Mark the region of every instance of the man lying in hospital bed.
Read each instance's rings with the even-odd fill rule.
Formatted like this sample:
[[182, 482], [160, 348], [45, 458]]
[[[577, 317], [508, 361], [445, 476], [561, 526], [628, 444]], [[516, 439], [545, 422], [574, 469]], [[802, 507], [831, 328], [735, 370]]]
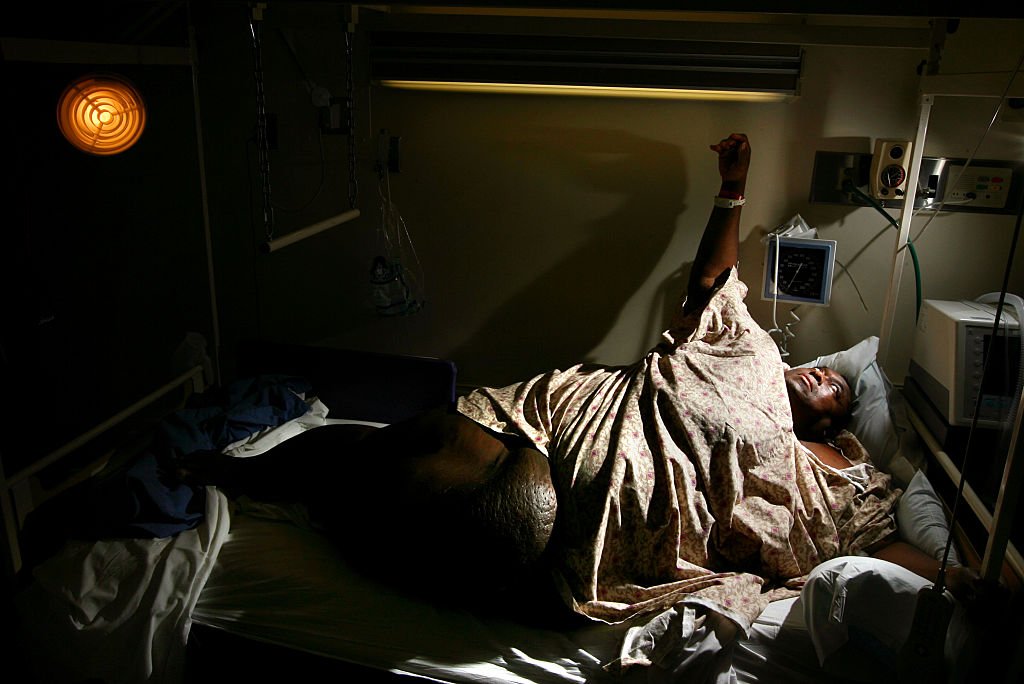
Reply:
[[[477, 390], [450, 406], [383, 429], [332, 425], [305, 433], [256, 458], [240, 460], [208, 455], [184, 463], [183, 474], [197, 483], [236, 483], [242, 491], [289, 493], [307, 500], [317, 520], [376, 573], [445, 600], [467, 600], [500, 611], [532, 593], [541, 577], [576, 615], [610, 624], [687, 609], [702, 637], [713, 631], [725, 642], [736, 628], [746, 631], [771, 601], [798, 594], [809, 572], [839, 556], [870, 556], [900, 565], [933, 582], [940, 562], [899, 538], [895, 520], [900, 491], [876, 468], [856, 437], [844, 430], [854, 398], [844, 376], [826, 367], [787, 368], [769, 335], [757, 326], [742, 303], [747, 289], [737, 278], [738, 228], [750, 156], [747, 137], [735, 133], [715, 145], [722, 184], [692, 267], [687, 298], [661, 343], [634, 365], [612, 368], [587, 364], [548, 373], [509, 387]], [[666, 624], [654, 616], [644, 628], [629, 633], [617, 666], [649, 665]], [[946, 584], [955, 596], [978, 591], [977, 573], [952, 566]], [[822, 657], [839, 648], [844, 636], [834, 634], [830, 644], [816, 644]], [[842, 566], [831, 566], [831, 580], [842, 574]]]

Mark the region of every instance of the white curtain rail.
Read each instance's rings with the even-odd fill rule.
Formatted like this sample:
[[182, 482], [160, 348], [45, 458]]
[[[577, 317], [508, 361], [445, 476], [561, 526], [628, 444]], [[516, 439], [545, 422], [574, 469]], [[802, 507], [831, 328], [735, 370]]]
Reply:
[[353, 209], [295, 231], [285, 236], [263, 243], [262, 250], [267, 253], [271, 253], [324, 231], [355, 219], [360, 215], [360, 210]]

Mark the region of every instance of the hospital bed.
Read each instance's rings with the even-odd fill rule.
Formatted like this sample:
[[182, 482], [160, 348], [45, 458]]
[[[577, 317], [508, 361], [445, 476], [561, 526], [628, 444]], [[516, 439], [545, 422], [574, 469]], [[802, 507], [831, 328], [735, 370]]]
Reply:
[[[269, 674], [277, 667], [343, 674], [353, 681], [428, 679], [441, 682], [550, 683], [625, 681], [701, 681], [774, 682], [869, 681], [874, 673], [852, 670], [824, 675], [812, 638], [829, 616], [807, 612], [804, 596], [773, 602], [748, 632], [725, 644], [711, 638], [660, 653], [657, 665], [616, 674], [615, 664], [631, 639], [652, 638], [648, 623], [539, 624], [507, 615], [484, 614], [411, 595], [361, 574], [309, 521], [301, 507], [233, 497], [212, 486], [178, 494], [180, 516], [156, 516], [167, 536], [135, 532], [98, 540], [69, 540], [43, 558], [30, 558], [30, 549], [41, 549], [31, 519], [92, 482], [122, 482], [129, 453], [143, 452], [138, 435], [62, 477], [72, 486], [53, 485], [45, 474], [134, 414], [170, 396], [179, 417], [187, 394], [190, 406], [210, 392], [195, 393], [201, 367], [183, 375], [36, 466], [0, 482], [9, 554], [22, 567], [15, 596], [21, 652], [38, 681], [220, 681], [220, 675]], [[261, 394], [278, 417], [223, 448], [240, 457], [252, 456], [302, 431], [338, 421], [383, 425], [456, 398], [456, 366], [443, 360], [283, 345], [254, 345], [239, 354], [240, 379], [260, 378], [302, 401], [296, 418], [280, 411], [280, 395]], [[879, 340], [871, 337], [844, 351], [807, 362], [833, 365], [846, 374], [859, 397], [851, 429], [905, 489], [898, 514], [903, 537], [933, 555], [942, 554], [947, 528], [942, 506], [917, 467], [921, 464], [901, 418], [898, 398], [875, 360]], [[858, 600], [877, 607], [883, 624], [901, 621], [893, 611], [902, 606], [905, 625], [922, 580], [885, 564], [865, 567], [879, 579]], [[946, 636], [945, 656], [953, 673], [966, 665], [971, 643], [962, 615], [957, 614]], [[827, 586], [856, 594], [856, 564], [827, 568]], [[687, 613], [662, 616], [670, 629], [687, 629]], [[48, 501], [45, 489], [64, 492]]]

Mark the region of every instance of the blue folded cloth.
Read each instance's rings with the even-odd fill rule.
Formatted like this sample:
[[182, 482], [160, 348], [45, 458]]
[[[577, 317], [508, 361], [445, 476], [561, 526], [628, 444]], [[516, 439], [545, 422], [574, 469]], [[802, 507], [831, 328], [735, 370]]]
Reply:
[[263, 375], [234, 382], [220, 392], [214, 391], [196, 396], [190, 406], [177, 412], [162, 422], [159, 437], [162, 443], [178, 454], [184, 455], [200, 451], [220, 450], [265, 428], [277, 426], [305, 414], [310, 407], [300, 395], [312, 389], [309, 382], [300, 377], [277, 375]]
[[166, 537], [197, 526], [202, 522], [205, 508], [205, 488], [182, 483], [175, 475], [175, 457], [202, 451], [218, 451], [263, 429], [275, 427], [305, 414], [310, 408], [300, 394], [310, 391], [311, 385], [302, 378], [278, 375], [264, 375], [237, 381], [220, 391], [214, 390], [193, 397], [188, 407], [176, 412], [160, 423], [151, 448], [132, 460], [126, 467], [95, 482], [89, 496], [90, 536]]
[[168, 537], [197, 526], [202, 522], [205, 510], [205, 488], [188, 485], [177, 480], [173, 473], [170, 459], [162, 458], [152, 451], [145, 451], [125, 468], [98, 481], [90, 492], [88, 513], [92, 524], [87, 536], [100, 538], [108, 537], [155, 538]]

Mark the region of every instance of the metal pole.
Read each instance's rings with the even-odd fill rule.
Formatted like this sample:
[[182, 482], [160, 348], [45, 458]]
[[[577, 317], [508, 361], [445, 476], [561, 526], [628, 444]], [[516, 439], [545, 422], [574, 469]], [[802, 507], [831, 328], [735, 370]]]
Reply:
[[198, 60], [194, 26], [191, 20], [191, 13], [189, 10], [189, 53], [192, 79], [196, 140], [203, 220], [204, 237], [210, 300], [213, 355], [214, 384], [219, 386], [221, 382], [220, 354], [221, 344], [215, 273], [212, 246], [212, 237], [209, 212], [207, 181], [205, 171], [205, 162], [197, 66]]
[[931, 109], [935, 97], [926, 93], [921, 99], [918, 127], [912, 150], [911, 161], [908, 171], [908, 191], [905, 196], [901, 215], [899, 235], [894, 250], [889, 287], [879, 335], [878, 359], [881, 366], [894, 378], [903, 374], [896, 374], [889, 362], [889, 353], [895, 322], [898, 301], [910, 232], [911, 221], [914, 210], [923, 151]]

